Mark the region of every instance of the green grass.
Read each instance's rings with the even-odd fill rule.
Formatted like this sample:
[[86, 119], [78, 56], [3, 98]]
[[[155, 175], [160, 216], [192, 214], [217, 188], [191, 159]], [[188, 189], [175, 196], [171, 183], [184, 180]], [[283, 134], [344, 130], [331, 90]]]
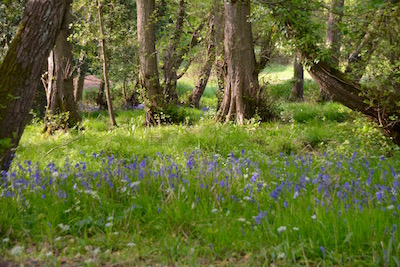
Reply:
[[[260, 75], [260, 80], [264, 80], [274, 84], [277, 84], [293, 78], [293, 67], [289, 65], [281, 65], [273, 64], [268, 66], [267, 66]], [[311, 77], [305, 69], [304, 74], [304, 79], [307, 80], [311, 80]]]
[[[180, 124], [148, 128], [144, 127], [144, 111], [116, 111], [117, 129], [110, 126], [106, 112], [83, 113], [83, 130], [74, 129], [49, 136], [41, 134], [42, 123], [36, 121], [27, 126], [16, 153], [16, 159], [10, 174], [0, 176], [0, 255], [6, 260], [24, 264], [37, 261], [39, 265], [58, 266], [62, 263], [73, 266], [97, 266], [101, 265], [138, 266], [146, 265], [201, 266], [397, 266], [400, 258], [399, 230], [398, 226], [400, 155], [399, 149], [373, 123], [337, 103], [315, 103], [311, 97], [316, 88], [308, 88], [309, 101], [302, 103], [287, 103], [286, 98], [288, 85], [284, 84], [279, 91], [276, 85], [269, 89], [274, 95], [278, 115], [275, 121], [262, 123], [252, 120], [241, 126], [217, 123], [213, 120], [214, 108], [207, 112], [186, 108], [177, 109], [177, 116], [185, 117]], [[190, 91], [191, 85], [183, 80], [179, 82], [180, 94]], [[216, 101], [211, 92], [208, 101]]]

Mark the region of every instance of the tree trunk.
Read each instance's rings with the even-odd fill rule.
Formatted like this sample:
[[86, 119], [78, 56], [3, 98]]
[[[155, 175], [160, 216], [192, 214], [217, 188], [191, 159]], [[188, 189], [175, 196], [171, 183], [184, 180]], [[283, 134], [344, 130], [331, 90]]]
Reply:
[[209, 29], [208, 34], [206, 39], [207, 41], [207, 45], [206, 58], [203, 67], [202, 67], [199, 79], [189, 97], [189, 104], [199, 109], [200, 100], [204, 92], [208, 82], [215, 59], [215, 50], [214, 39], [215, 35], [214, 26], [214, 15], [212, 11], [209, 18]]
[[66, 9], [71, 4], [71, 0], [28, 0], [25, 8], [24, 15], [17, 34], [11, 44], [6, 56], [3, 61], [0, 67], [0, 166], [1, 170], [8, 170], [12, 160], [14, 151], [18, 144], [29, 116], [29, 112], [32, 106], [37, 86], [49, 54], [54, 45], [64, 19]]
[[139, 78], [141, 87], [145, 89], [145, 105], [146, 117], [145, 122], [148, 126], [156, 124], [154, 116], [158, 108], [163, 106], [163, 100], [161, 88], [159, 84], [159, 77], [157, 63], [157, 59], [155, 47], [156, 40], [155, 31], [155, 22], [153, 16], [152, 18], [155, 8], [155, 0], [137, 0], [137, 23], [138, 41], [140, 49], [139, 57], [140, 59], [140, 69]]
[[107, 103], [104, 99], [105, 88], [105, 84], [102, 80], [99, 86], [99, 91], [96, 99], [96, 103], [101, 110], [105, 110], [109, 108], [108, 107]]
[[333, 66], [337, 67], [339, 66], [340, 52], [341, 42], [342, 38], [342, 34], [339, 25], [342, 21], [344, 6], [344, 0], [332, 0], [331, 5], [327, 27], [326, 38], [326, 47], [330, 48], [331, 54], [331, 62]]
[[105, 89], [107, 103], [110, 121], [111, 125], [113, 126], [117, 126], [115, 119], [114, 113], [111, 96], [110, 93], [110, 88], [108, 76], [108, 62], [107, 60], [105, 40], [103, 23], [102, 12], [102, 7], [101, 0], [98, 0], [98, 7], [99, 27], [100, 35], [101, 55], [103, 63], [103, 74]]
[[[73, 76], [73, 63], [72, 46], [68, 41], [68, 37], [70, 33], [69, 28], [72, 18], [72, 8], [70, 5], [66, 12], [62, 27], [57, 37], [55, 46], [48, 60], [49, 64], [48, 71], [48, 101], [46, 114], [48, 114], [45, 119], [45, 130], [50, 130], [51, 133], [60, 128], [65, 129], [77, 125], [81, 120], [74, 97]], [[68, 113], [69, 113], [65, 121], [49, 122], [53, 120], [52, 116], [57, 114]], [[50, 124], [52, 126], [48, 128]]]
[[74, 96], [75, 102], [78, 102], [82, 100], [83, 98], [83, 94], [84, 82], [86, 74], [86, 61], [85, 52], [83, 51], [81, 51], [77, 71], [77, 75], [74, 80]]
[[303, 66], [301, 62], [301, 53], [298, 51], [296, 51], [294, 59], [294, 77], [293, 79], [294, 81], [291, 93], [290, 99], [293, 101], [302, 101], [304, 98], [303, 93], [304, 95], [304, 71]]
[[[333, 100], [337, 101], [353, 110], [358, 111], [372, 118], [378, 122], [393, 140], [396, 144], [400, 145], [400, 126], [398, 122], [392, 122], [389, 117], [400, 117], [400, 112], [397, 110], [386, 111], [378, 106], [372, 106], [368, 105], [371, 101], [361, 90], [361, 85], [356, 81], [349, 79], [347, 75], [328, 65], [327, 63], [321, 61], [310, 66], [309, 72], [313, 79], [318, 83], [320, 87], [332, 96]], [[303, 56], [308, 56], [304, 52]]]
[[180, 68], [177, 64], [179, 59], [180, 54], [178, 50], [180, 43], [181, 36], [183, 32], [183, 26], [186, 15], [186, 0], [180, 0], [178, 6], [177, 18], [176, 18], [174, 31], [170, 39], [170, 44], [168, 48], [164, 57], [163, 74], [164, 72], [164, 91], [163, 93], [165, 98], [168, 99], [168, 102], [176, 103], [178, 101], [177, 84], [177, 68]]
[[[327, 47], [329, 48], [331, 53], [331, 57], [330, 61], [332, 65], [337, 68], [339, 67], [340, 53], [342, 34], [339, 25], [342, 20], [344, 8], [344, 0], [332, 0], [329, 15], [327, 26], [326, 38], [325, 42]], [[320, 92], [319, 101], [328, 101], [332, 99], [330, 95], [325, 91], [320, 87]]]
[[215, 18], [214, 17], [215, 31], [215, 36], [214, 40], [215, 48], [215, 56], [216, 60], [215, 65], [216, 77], [217, 75], [218, 88], [216, 93], [217, 99], [217, 111], [220, 107], [224, 96], [225, 80], [226, 72], [227, 72], [224, 53], [224, 16], [223, 5], [221, 0], [214, 0]]
[[259, 89], [258, 76], [255, 70], [255, 56], [253, 46], [251, 23], [249, 22], [250, 10], [250, 1], [231, 1], [225, 3], [225, 39], [224, 43], [225, 49], [225, 58], [227, 65], [227, 74], [225, 79], [226, 85], [224, 91], [224, 97], [220, 108], [217, 114], [218, 119], [224, 121], [234, 120], [238, 124], [243, 124], [245, 119], [249, 119], [255, 114], [258, 103]]

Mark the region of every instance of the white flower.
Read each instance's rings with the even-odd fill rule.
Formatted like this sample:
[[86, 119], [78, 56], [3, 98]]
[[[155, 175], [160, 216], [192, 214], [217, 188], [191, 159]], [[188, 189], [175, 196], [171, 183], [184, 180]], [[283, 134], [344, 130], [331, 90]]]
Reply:
[[113, 219], [113, 216], [111, 216], [107, 218], [107, 221], [113, 221], [114, 217]]
[[136, 245], [136, 244], [132, 242], [133, 243], [127, 243], [127, 247], [135, 247]]
[[70, 227], [69, 225], [65, 225], [61, 223], [57, 225], [62, 231], [67, 231], [71, 228]]
[[59, 175], [60, 174], [56, 171], [52, 173], [52, 176], [55, 178], [57, 178]]
[[11, 240], [9, 238], [5, 238], [2, 240], [3, 243], [7, 243]]
[[55, 240], [55, 241], [59, 241], [63, 238], [59, 236], [60, 237], [56, 237]]
[[251, 197], [247, 196], [246, 196], [242, 198], [245, 200], [250, 201], [253, 199]]
[[119, 232], [114, 232], [113, 235], [115, 235], [115, 236], [119, 235]]
[[195, 208], [195, 204], [196, 203], [192, 202], [191, 207], [191, 209], [194, 209]]
[[237, 220], [241, 222], [246, 222], [246, 219], [244, 218], [238, 218]]
[[12, 248], [11, 253], [12, 256], [18, 256], [22, 254], [25, 248], [26, 247], [22, 246], [16, 245], [16, 246]]
[[281, 252], [279, 252], [277, 256], [279, 260], [280, 259], [284, 259], [285, 257], [285, 253]]
[[48, 257], [52, 256], [53, 255], [52, 251], [48, 251], [48, 253], [47, 251], [45, 255]]
[[214, 213], [218, 212], [218, 208], [217, 210], [216, 208], [211, 211], [213, 213]]
[[299, 228], [297, 227], [293, 227], [293, 231], [299, 231]]
[[280, 233], [287, 230], [287, 227], [285, 226], [281, 226], [276, 230]]
[[93, 252], [94, 255], [96, 255], [100, 253], [101, 251], [101, 250], [98, 246]]
[[393, 210], [394, 209], [394, 205], [391, 205], [387, 207], [387, 210]]
[[314, 214], [310, 217], [314, 220], [316, 220], [316, 215]]
[[105, 224], [105, 227], [112, 227], [113, 225], [113, 223], [111, 222], [109, 222]]

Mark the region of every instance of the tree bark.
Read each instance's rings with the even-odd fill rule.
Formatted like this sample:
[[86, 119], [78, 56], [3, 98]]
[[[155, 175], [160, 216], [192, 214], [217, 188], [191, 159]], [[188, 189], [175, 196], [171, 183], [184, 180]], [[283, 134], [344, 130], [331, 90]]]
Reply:
[[218, 120], [227, 121], [233, 120], [238, 124], [243, 124], [245, 119], [249, 119], [255, 114], [258, 103], [259, 92], [258, 75], [255, 68], [256, 63], [253, 45], [251, 23], [249, 22], [250, 10], [250, 1], [231, 1], [225, 3], [225, 27], [224, 36], [225, 58], [227, 66], [227, 74], [225, 79], [226, 85], [224, 91], [224, 97], [220, 108], [217, 113]]
[[215, 38], [214, 15], [211, 11], [209, 19], [209, 27], [206, 44], [207, 45], [206, 58], [204, 64], [201, 70], [199, 79], [196, 84], [193, 90], [189, 96], [189, 104], [199, 109], [200, 104], [200, 100], [204, 92], [208, 82], [211, 72], [215, 59], [215, 53], [214, 36]]
[[295, 54], [294, 61], [293, 66], [294, 64], [294, 77], [293, 79], [294, 81], [291, 93], [290, 99], [293, 101], [302, 101], [304, 98], [304, 72], [303, 65], [301, 62], [301, 53], [297, 50]]
[[0, 166], [1, 170], [8, 170], [12, 161], [14, 151], [18, 144], [29, 116], [29, 112], [33, 103], [36, 89], [49, 54], [54, 45], [64, 19], [67, 7], [71, 4], [71, 0], [28, 0], [18, 32], [12, 42], [5, 58], [0, 67]]
[[101, 55], [103, 63], [103, 74], [105, 89], [107, 103], [110, 121], [111, 125], [113, 126], [117, 126], [115, 119], [115, 118], [110, 91], [110, 87], [108, 75], [108, 61], [106, 53], [106, 48], [104, 32], [103, 20], [102, 13], [102, 7], [101, 0], [98, 0], [98, 7], [99, 27], [100, 35]]
[[155, 29], [155, 22], [152, 17], [155, 9], [155, 0], [137, 0], [137, 30], [139, 47], [140, 51], [139, 55], [140, 61], [140, 67], [139, 80], [141, 87], [145, 89], [145, 105], [146, 117], [145, 122], [148, 126], [156, 124], [154, 116], [158, 108], [163, 106], [163, 100], [162, 91], [159, 82], [159, 78], [155, 46], [156, 42]]
[[82, 100], [83, 98], [83, 94], [84, 82], [86, 74], [86, 61], [85, 52], [81, 51], [81, 52], [77, 69], [77, 75], [74, 80], [74, 96], [75, 102], [78, 102]]
[[179, 68], [178, 61], [181, 55], [178, 50], [180, 44], [181, 38], [183, 32], [183, 28], [184, 20], [186, 16], [186, 0], [180, 0], [178, 6], [177, 18], [176, 18], [174, 31], [170, 39], [170, 44], [168, 48], [164, 57], [164, 64], [162, 68], [164, 76], [164, 91], [163, 93], [165, 98], [168, 99], [168, 102], [176, 103], [178, 101], [177, 84], [177, 68]]
[[[325, 40], [326, 45], [330, 50], [331, 54], [331, 58], [330, 60], [331, 64], [337, 68], [339, 67], [340, 55], [340, 51], [342, 35], [341, 30], [339, 26], [342, 20], [344, 8], [344, 0], [332, 0], [327, 25], [326, 39]], [[325, 91], [320, 87], [320, 92], [319, 101], [328, 101], [332, 99], [330, 95]]]
[[72, 46], [68, 41], [68, 37], [70, 33], [69, 26], [72, 19], [72, 7], [70, 6], [66, 9], [66, 14], [60, 31], [57, 37], [55, 46], [48, 60], [49, 64], [48, 71], [48, 94], [47, 98], [48, 100], [46, 113], [50, 115], [45, 118], [46, 125], [44, 130], [47, 130], [49, 125], [48, 122], [53, 118], [50, 116], [68, 112], [69, 114], [67, 121], [60, 123], [65, 125], [56, 125], [49, 129], [52, 132], [58, 128], [64, 128], [72, 127], [78, 124], [81, 120], [74, 97], [73, 76], [73, 63]]
[[223, 99], [224, 94], [225, 82], [225, 78], [227, 70], [226, 65], [224, 58], [224, 22], [225, 24], [224, 17], [223, 5], [221, 0], [214, 0], [215, 18], [214, 17], [215, 31], [215, 36], [214, 40], [215, 48], [215, 59], [216, 57], [215, 65], [216, 77], [217, 75], [218, 88], [216, 93], [217, 97], [217, 111], [220, 107]]
[[342, 35], [341, 30], [339, 26], [342, 20], [344, 7], [344, 0], [332, 0], [331, 5], [327, 27], [326, 38], [326, 46], [330, 49], [331, 53], [331, 62], [333, 66], [337, 67], [339, 66], [340, 52], [341, 43]]
[[[320, 87], [332, 96], [333, 100], [337, 101], [353, 110], [358, 111], [377, 121], [384, 129], [397, 145], [400, 145], [400, 126], [398, 122], [392, 122], [390, 119], [391, 116], [400, 117], [400, 113], [397, 109], [391, 110], [380, 109], [379, 105], [372, 106], [366, 103], [371, 103], [371, 100], [361, 90], [361, 85], [356, 81], [349, 79], [347, 75], [330, 66], [330, 65], [322, 61], [313, 64], [310, 68], [309, 72], [313, 79], [318, 83]], [[307, 53], [303, 53], [303, 56], [308, 57]]]

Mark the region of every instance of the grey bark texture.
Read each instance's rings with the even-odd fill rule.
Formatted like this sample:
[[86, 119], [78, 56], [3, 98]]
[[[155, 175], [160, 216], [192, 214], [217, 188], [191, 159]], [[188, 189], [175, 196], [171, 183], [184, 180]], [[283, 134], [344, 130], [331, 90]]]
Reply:
[[[69, 27], [72, 17], [72, 8], [70, 5], [66, 10], [65, 18], [60, 31], [57, 37], [55, 46], [48, 59], [49, 64], [48, 69], [47, 112], [46, 112], [49, 116], [68, 112], [69, 116], [66, 125], [58, 125], [63, 128], [72, 127], [78, 124], [81, 120], [74, 97], [73, 74], [74, 68], [73, 63], [72, 46], [68, 41], [68, 37], [70, 33]], [[48, 129], [48, 122], [52, 118], [50, 117], [45, 118], [46, 125], [46, 129]], [[56, 129], [49, 129], [51, 131]]]
[[231, 1], [224, 4], [225, 10], [225, 28], [224, 33], [225, 61], [227, 65], [227, 71], [225, 79], [225, 87], [223, 100], [217, 114], [218, 120], [225, 121], [233, 120], [238, 124], [243, 124], [245, 119], [251, 118], [256, 112], [258, 103], [259, 91], [258, 74], [256, 71], [256, 61], [253, 47], [252, 28], [249, 20], [250, 12], [250, 1]]
[[7, 54], [0, 67], [0, 166], [1, 170], [8, 170], [12, 160], [15, 149], [19, 142], [28, 119], [30, 110], [34, 100], [35, 93], [49, 54], [54, 45], [64, 20], [66, 10], [71, 3], [71, 0], [28, 0], [19, 29], [11, 44]]
[[154, 114], [158, 108], [163, 106], [163, 100], [162, 91], [159, 82], [159, 78], [157, 62], [157, 56], [155, 46], [156, 42], [154, 14], [155, 8], [155, 0], [137, 0], [137, 32], [138, 36], [140, 65], [139, 80], [140, 85], [145, 91], [145, 95], [146, 125], [152, 125], [156, 124]]

